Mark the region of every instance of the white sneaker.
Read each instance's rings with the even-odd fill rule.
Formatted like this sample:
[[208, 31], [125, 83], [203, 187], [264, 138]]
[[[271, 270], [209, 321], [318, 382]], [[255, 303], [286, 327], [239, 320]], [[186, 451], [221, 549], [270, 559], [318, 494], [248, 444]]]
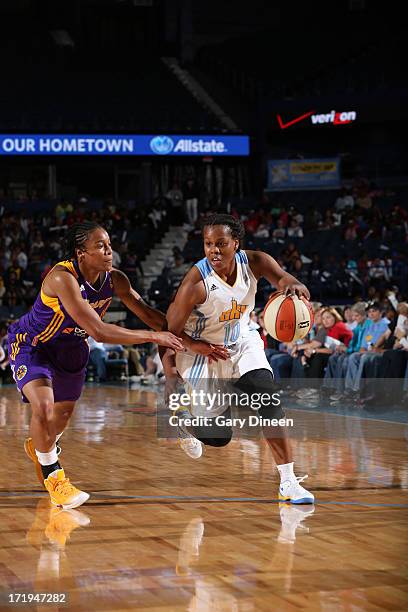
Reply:
[[178, 434], [178, 438], [180, 445], [183, 450], [190, 458], [197, 459], [201, 457], [203, 452], [203, 446], [201, 442], [185, 429], [182, 425], [178, 425], [177, 430]]
[[304, 389], [300, 389], [296, 392], [296, 396], [300, 399], [310, 398], [315, 397], [319, 395], [318, 389], [312, 388], [302, 388]]
[[180, 445], [183, 450], [190, 458], [194, 459], [198, 459], [202, 456], [203, 452], [203, 446], [201, 442], [192, 435], [184, 431], [179, 428], [179, 441]]
[[315, 509], [314, 506], [303, 506], [295, 507], [292, 505], [285, 503], [280, 503], [279, 506], [281, 522], [282, 524], [280, 533], [278, 537], [278, 542], [285, 543], [293, 543], [296, 539], [296, 531], [299, 527], [302, 531], [302, 533], [309, 533], [309, 528], [303, 525], [302, 521], [309, 516], [314, 513]]
[[279, 488], [279, 499], [283, 501], [289, 501], [293, 504], [314, 504], [314, 498], [313, 494], [309, 492], [303, 487], [299, 484], [302, 482], [309, 476], [306, 475], [302, 477], [296, 477], [293, 479], [282, 481]]

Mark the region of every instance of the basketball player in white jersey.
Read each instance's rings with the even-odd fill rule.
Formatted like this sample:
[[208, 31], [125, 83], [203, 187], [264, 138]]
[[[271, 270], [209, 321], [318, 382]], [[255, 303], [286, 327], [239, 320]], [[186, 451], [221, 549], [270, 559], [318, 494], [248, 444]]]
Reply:
[[[307, 288], [291, 275], [285, 272], [271, 256], [264, 252], [240, 250], [240, 242], [244, 235], [244, 226], [230, 215], [216, 214], [204, 222], [203, 228], [204, 248], [206, 257], [193, 266], [184, 278], [167, 313], [168, 330], [179, 336], [183, 331], [193, 339], [202, 340], [214, 346], [222, 345], [228, 349], [229, 359], [215, 362], [204, 355], [197, 355], [188, 350], [177, 355], [168, 350], [163, 358], [167, 377], [175, 358], [174, 376], [178, 375], [183, 379], [186, 391], [192, 396], [192, 390], [208, 389], [215, 390], [219, 381], [232, 380], [237, 388], [248, 393], [261, 392], [273, 393], [273, 373], [265, 355], [263, 342], [257, 331], [249, 329], [250, 314], [254, 307], [258, 280], [263, 276], [274, 286], [286, 292], [310, 298]], [[314, 496], [299, 484], [304, 478], [297, 478], [294, 473], [291, 446], [284, 427], [276, 427], [274, 437], [266, 437], [277, 465], [281, 480], [278, 498], [299, 504], [314, 503]], [[198, 458], [202, 455], [202, 443], [214, 446], [224, 446], [232, 439], [232, 428], [216, 425], [215, 417], [228, 412], [229, 406], [223, 404], [196, 408], [191, 401], [190, 408], [192, 415], [204, 412], [212, 425], [194, 428], [194, 437], [188, 434], [180, 439], [182, 447], [190, 457]], [[284, 414], [280, 406], [260, 407], [259, 414], [264, 418], [282, 418]]]

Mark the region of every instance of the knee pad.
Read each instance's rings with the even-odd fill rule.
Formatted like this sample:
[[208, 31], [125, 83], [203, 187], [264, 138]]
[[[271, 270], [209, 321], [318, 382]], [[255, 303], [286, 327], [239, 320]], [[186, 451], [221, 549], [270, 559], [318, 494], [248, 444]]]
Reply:
[[281, 404], [275, 405], [265, 406], [261, 407], [257, 412], [262, 418], [269, 419], [280, 419], [285, 417], [285, 414], [282, 408]]
[[[231, 440], [234, 432], [230, 426], [226, 425], [217, 424], [213, 418], [210, 425], [199, 426], [194, 428], [194, 434], [196, 438], [206, 445], [218, 447], [226, 446]], [[230, 417], [230, 409], [225, 414], [226, 419]]]
[[273, 373], [269, 370], [265, 368], [258, 369], [252, 370], [246, 373], [235, 383], [235, 387], [244, 392], [258, 391], [260, 387], [265, 389], [265, 392], [271, 392], [273, 388], [274, 384], [274, 380]]
[[199, 437], [196, 439], [198, 439], [204, 444], [210, 446], [217, 447], [221, 447], [225, 446], [231, 441], [232, 437], [232, 431], [230, 437], [222, 438], [203, 438]]
[[280, 399], [277, 394], [273, 375], [271, 371], [266, 369], [258, 369], [246, 373], [236, 382], [236, 387], [243, 393], [251, 395], [253, 399], [251, 406], [255, 406], [259, 402], [262, 395], [267, 394], [271, 396], [270, 404], [254, 409], [257, 412], [264, 418], [275, 419], [283, 418], [285, 416], [280, 403]]

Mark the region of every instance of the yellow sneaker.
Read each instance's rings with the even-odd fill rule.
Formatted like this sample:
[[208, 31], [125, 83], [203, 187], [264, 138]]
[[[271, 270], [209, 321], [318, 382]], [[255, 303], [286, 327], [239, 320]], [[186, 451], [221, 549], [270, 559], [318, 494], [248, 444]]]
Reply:
[[60, 548], [64, 548], [67, 540], [69, 539], [72, 531], [79, 527], [87, 526], [90, 522], [90, 518], [83, 513], [79, 511], [71, 509], [69, 510], [64, 510], [54, 507], [51, 510], [49, 520], [45, 530], [45, 534], [51, 544], [56, 544]]
[[37, 477], [42, 486], [44, 487], [44, 478], [40, 464], [34, 448], [33, 442], [31, 437], [24, 440], [24, 449], [27, 455], [31, 460], [35, 466]]
[[26, 539], [29, 544], [38, 549], [42, 543], [45, 530], [49, 520], [50, 512], [53, 507], [51, 506], [49, 497], [43, 497], [38, 502], [35, 511], [34, 519], [32, 524], [26, 535]]
[[49, 475], [47, 479], [44, 480], [44, 484], [50, 495], [51, 503], [64, 509], [71, 509], [81, 505], [89, 499], [89, 494], [78, 489], [73, 485], [71, 484], [69, 479], [65, 477], [64, 471], [62, 468], [56, 471], [56, 476]]

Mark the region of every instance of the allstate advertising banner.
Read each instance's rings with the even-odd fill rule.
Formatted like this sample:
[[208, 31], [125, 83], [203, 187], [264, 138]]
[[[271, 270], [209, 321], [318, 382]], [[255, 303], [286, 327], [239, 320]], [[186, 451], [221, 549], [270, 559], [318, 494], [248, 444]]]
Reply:
[[102, 135], [93, 134], [87, 135], [55, 134], [37, 135], [9, 134], [0, 134], [0, 155], [23, 155], [27, 156], [40, 155], [124, 155], [165, 156], [249, 156], [249, 136], [197, 135]]
[[325, 158], [327, 159], [279, 160], [268, 160], [268, 190], [318, 189], [338, 188], [341, 182], [340, 171], [340, 158]]

